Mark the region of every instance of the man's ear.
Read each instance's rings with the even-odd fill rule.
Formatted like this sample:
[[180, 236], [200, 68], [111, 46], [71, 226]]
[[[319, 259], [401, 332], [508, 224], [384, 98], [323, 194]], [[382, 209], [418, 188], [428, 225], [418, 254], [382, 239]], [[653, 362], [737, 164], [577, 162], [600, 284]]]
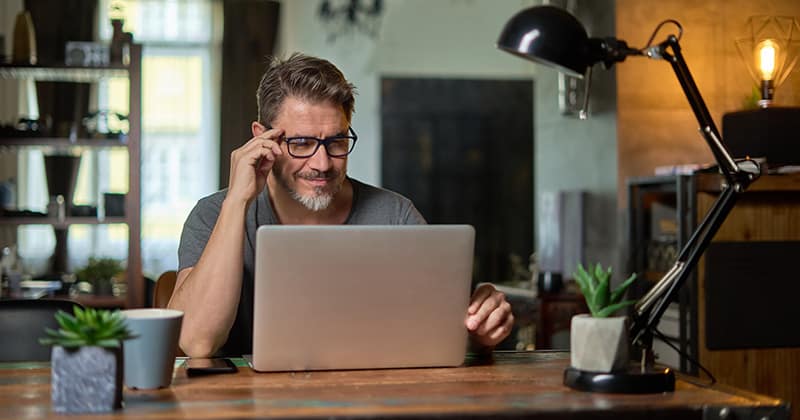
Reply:
[[257, 121], [253, 121], [251, 124], [251, 130], [253, 137], [259, 136], [260, 135], [267, 131], [267, 128], [263, 125]]

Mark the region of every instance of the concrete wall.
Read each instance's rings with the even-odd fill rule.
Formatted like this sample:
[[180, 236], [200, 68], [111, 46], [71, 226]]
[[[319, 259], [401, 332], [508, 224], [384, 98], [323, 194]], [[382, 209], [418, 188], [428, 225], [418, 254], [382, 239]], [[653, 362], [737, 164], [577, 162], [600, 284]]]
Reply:
[[[364, 140], [350, 159], [350, 174], [365, 181], [380, 184], [380, 90], [378, 84], [381, 76], [499, 78], [526, 78], [535, 80], [534, 152], [535, 188], [536, 193], [566, 189], [590, 190], [591, 217], [587, 224], [588, 254], [602, 256], [604, 264], [613, 263], [610, 256], [615, 243], [616, 143], [615, 86], [613, 73], [598, 72], [594, 87], [592, 108], [597, 110], [588, 122], [559, 115], [557, 96], [557, 73], [496, 50], [494, 45], [504, 23], [518, 11], [541, 2], [516, 0], [390, 0], [385, 2], [385, 11], [378, 36], [374, 39], [355, 32], [342, 35], [332, 42], [317, 16], [318, 0], [292, 0], [283, 2], [278, 51], [288, 52], [299, 51], [327, 58], [339, 66], [350, 80], [359, 88], [354, 126]], [[577, 1], [578, 12], [599, 35], [613, 34], [614, 16], [613, 0]]]

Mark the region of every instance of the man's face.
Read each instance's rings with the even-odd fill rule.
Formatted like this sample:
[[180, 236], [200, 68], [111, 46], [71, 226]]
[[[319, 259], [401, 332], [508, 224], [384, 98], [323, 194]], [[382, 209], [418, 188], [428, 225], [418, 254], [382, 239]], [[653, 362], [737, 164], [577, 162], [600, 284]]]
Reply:
[[[307, 158], [294, 158], [288, 152], [285, 140], [281, 144], [284, 154], [277, 158], [271, 172], [278, 184], [282, 188], [293, 198], [310, 210], [317, 211], [326, 209], [340, 190], [346, 176], [347, 158], [329, 157], [324, 146], [320, 146], [312, 156]], [[323, 139], [338, 135], [346, 135], [349, 125], [341, 106], [329, 102], [315, 103], [305, 101], [289, 96], [285, 100], [277, 117], [273, 122], [273, 127], [283, 129], [285, 138], [298, 137], [312, 137]]]

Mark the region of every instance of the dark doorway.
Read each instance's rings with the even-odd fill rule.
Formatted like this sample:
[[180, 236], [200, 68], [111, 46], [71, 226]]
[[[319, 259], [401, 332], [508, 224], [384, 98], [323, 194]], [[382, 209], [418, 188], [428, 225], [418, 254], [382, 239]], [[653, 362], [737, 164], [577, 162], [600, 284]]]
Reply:
[[382, 78], [382, 186], [408, 196], [431, 224], [472, 224], [476, 230], [475, 281], [505, 282], [512, 279], [513, 271], [511, 260], [515, 254], [524, 268], [533, 246], [533, 82], [529, 80], [491, 80]]

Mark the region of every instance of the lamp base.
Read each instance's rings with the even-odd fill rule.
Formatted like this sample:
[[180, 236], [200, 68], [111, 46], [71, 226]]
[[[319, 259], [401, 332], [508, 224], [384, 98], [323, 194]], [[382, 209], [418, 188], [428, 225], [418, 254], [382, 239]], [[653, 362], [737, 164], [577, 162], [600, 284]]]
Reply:
[[675, 388], [675, 374], [670, 368], [647, 368], [643, 373], [638, 365], [632, 365], [625, 371], [607, 373], [583, 371], [572, 367], [567, 368], [564, 373], [564, 385], [579, 391], [610, 393], [637, 394], [643, 394], [673, 392]]

